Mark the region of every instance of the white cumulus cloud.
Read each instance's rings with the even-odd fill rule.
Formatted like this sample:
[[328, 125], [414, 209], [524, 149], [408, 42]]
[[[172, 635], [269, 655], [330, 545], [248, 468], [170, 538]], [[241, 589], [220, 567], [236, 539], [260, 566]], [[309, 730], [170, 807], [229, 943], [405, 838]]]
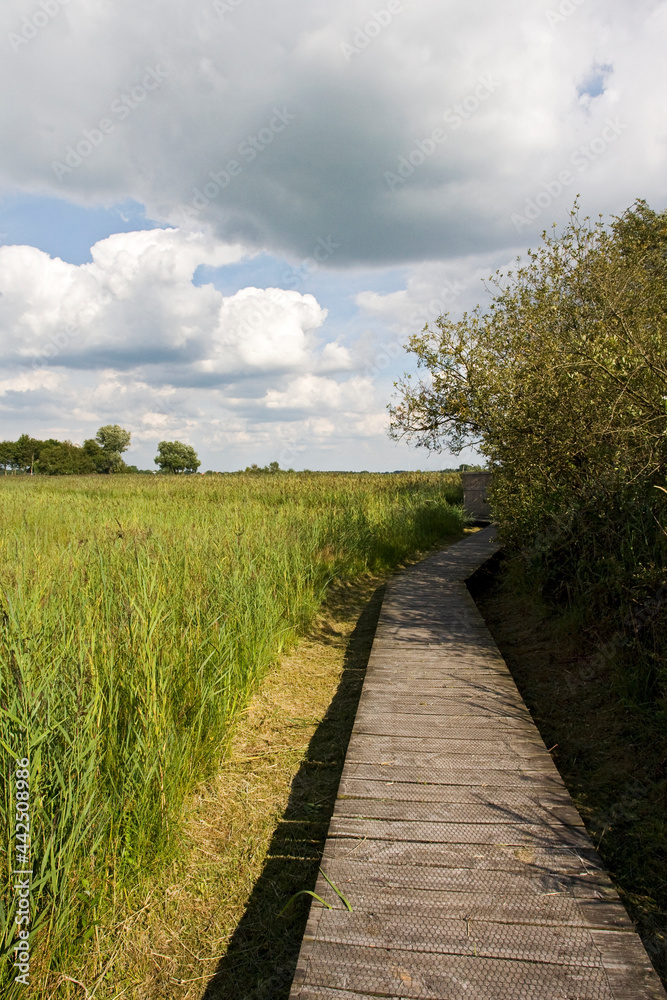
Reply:
[[211, 284], [195, 285], [192, 278], [199, 265], [219, 267], [239, 261], [245, 254], [239, 245], [225, 245], [200, 233], [161, 229], [117, 234], [98, 242], [91, 250], [92, 262], [75, 266], [28, 246], [0, 246], [0, 355], [7, 365], [57, 366], [72, 369], [108, 369], [139, 372], [149, 381], [199, 384], [203, 378], [210, 384], [255, 373], [286, 372], [350, 367], [350, 360], [345, 348], [334, 340], [325, 345], [316, 334], [328, 315], [312, 295], [276, 288], [246, 288], [226, 297]]

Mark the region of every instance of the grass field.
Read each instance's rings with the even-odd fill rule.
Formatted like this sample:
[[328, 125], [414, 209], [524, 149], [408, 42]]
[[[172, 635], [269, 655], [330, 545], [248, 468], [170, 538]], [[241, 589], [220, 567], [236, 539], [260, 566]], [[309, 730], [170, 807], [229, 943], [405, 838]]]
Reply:
[[[312, 621], [330, 581], [390, 569], [411, 554], [462, 531], [459, 476], [438, 474], [382, 475], [277, 474], [273, 476], [0, 478], [0, 663], [0, 736], [5, 777], [10, 777], [16, 758], [29, 758], [32, 868], [31, 980], [37, 993], [50, 968], [76, 968], [76, 955], [89, 951], [131, 899], [137, 899], [182, 845], [183, 808], [196, 787], [216, 773], [229, 748], [235, 721], [266, 672]], [[16, 898], [11, 891], [10, 870], [15, 861], [13, 781], [3, 782], [2, 825], [9, 832], [2, 853], [3, 908], [0, 912], [3, 954], [12, 946]], [[13, 975], [8, 957], [0, 982], [6, 988]]]

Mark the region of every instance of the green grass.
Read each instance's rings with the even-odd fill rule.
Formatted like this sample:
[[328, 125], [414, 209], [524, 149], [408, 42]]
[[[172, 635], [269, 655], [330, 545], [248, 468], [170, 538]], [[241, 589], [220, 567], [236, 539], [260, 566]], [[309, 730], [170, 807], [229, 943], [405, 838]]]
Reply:
[[[184, 803], [197, 785], [215, 772], [228, 748], [234, 721], [267, 670], [313, 619], [330, 580], [389, 569], [404, 558], [462, 530], [459, 476], [434, 474], [374, 475], [281, 474], [273, 476], [175, 477], [66, 477], [44, 481], [10, 477], [0, 479], [0, 736], [5, 776], [13, 769], [13, 757], [30, 757], [33, 884], [33, 968], [38, 975], [78, 953], [115, 910], [179, 848]], [[4, 841], [2, 859], [3, 908], [0, 912], [2, 947], [6, 954], [13, 940], [13, 896], [8, 888], [13, 842]], [[7, 781], [0, 804], [3, 828], [11, 833], [14, 810]], [[0, 983], [6, 985], [11, 973], [7, 962]]]

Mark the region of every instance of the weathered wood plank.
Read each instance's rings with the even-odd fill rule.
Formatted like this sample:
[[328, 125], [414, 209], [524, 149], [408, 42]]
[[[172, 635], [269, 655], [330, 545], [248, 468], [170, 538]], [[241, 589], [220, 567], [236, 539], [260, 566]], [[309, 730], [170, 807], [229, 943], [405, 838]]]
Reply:
[[[601, 899], [585, 900], [564, 893], [550, 896], [521, 893], [504, 894], [500, 892], [493, 896], [487, 893], [368, 888], [356, 886], [352, 894], [357, 908], [367, 914], [390, 914], [408, 923], [416, 921], [426, 913], [441, 926], [448, 920], [466, 921], [477, 920], [488, 923], [519, 925], [531, 927], [541, 925], [554, 927], [569, 926], [603, 930], [617, 929], [632, 932], [633, 927], [623, 906], [618, 902]], [[340, 900], [330, 898], [333, 908], [347, 912]]]
[[412, 752], [396, 748], [386, 748], [374, 746], [370, 741], [351, 741], [346, 760], [351, 764], [365, 764], [380, 767], [390, 766], [425, 770], [450, 771], [474, 769], [478, 772], [486, 772], [487, 779], [492, 771], [515, 771], [526, 770], [550, 773], [557, 770], [553, 762], [546, 753], [528, 757], [521, 757], [516, 754], [502, 754], [500, 750], [497, 755], [491, 754], [449, 754], [430, 751]]
[[[482, 890], [449, 890], [438, 888], [393, 887], [365, 884], [351, 880], [335, 884], [340, 885], [353, 907], [353, 912], [376, 914], [392, 914], [410, 922], [426, 913], [432, 918], [438, 921], [475, 919], [500, 924], [510, 924], [588, 927], [592, 929], [615, 929], [632, 931], [632, 925], [624, 908], [618, 900], [601, 898], [581, 899], [570, 892], [560, 891], [545, 894], [543, 885], [527, 888], [522, 880], [514, 879], [509, 885], [501, 879]], [[316, 891], [335, 909], [347, 912], [343, 903], [322, 878]]]
[[[291, 996], [300, 1000], [368, 1000], [368, 993], [364, 994], [354, 993], [347, 990], [342, 991], [325, 987], [318, 987], [304, 986], [299, 989], [297, 993], [292, 992]], [[393, 996], [385, 996], [384, 1000], [402, 1000], [397, 994]]]
[[603, 967], [571, 967], [524, 961], [516, 962], [470, 956], [433, 955], [396, 949], [367, 948], [314, 941], [308, 950], [306, 963], [298, 965], [295, 981], [297, 989], [307, 980], [309, 985], [341, 989], [373, 996], [396, 996], [418, 1000], [513, 1000], [530, 997], [539, 1000], [562, 1000], [569, 997], [578, 1000], [615, 1000]]
[[[313, 937], [319, 941], [342, 945], [397, 949], [428, 954], [463, 955], [575, 966], [600, 967], [601, 959], [590, 929], [584, 925], [549, 925], [542, 923], [525, 923], [525, 918], [532, 914], [517, 912], [517, 923], [488, 921], [466, 914], [455, 920], [445, 918], [440, 912], [426, 908], [420, 911], [412, 908], [409, 921], [402, 912], [351, 913], [343, 909], [323, 910]], [[621, 939], [634, 936], [623, 932], [599, 931], [600, 935], [615, 935], [616, 955], [621, 947]]]
[[574, 848], [587, 846], [590, 842], [585, 831], [581, 828], [534, 823], [442, 823], [407, 821], [363, 820], [333, 815], [329, 829], [329, 837], [354, 837], [371, 836], [375, 839], [428, 843], [454, 843], [472, 845], [480, 844], [518, 846], [534, 845], [547, 846], [563, 845]]
[[[530, 878], [557, 877], [595, 878], [596, 885], [602, 878], [611, 888], [611, 883], [591, 845], [580, 849], [558, 846], [475, 845], [471, 851], [471, 845], [374, 840], [368, 837], [330, 838], [325, 847], [324, 858], [350, 862], [350, 868], [347, 877], [372, 877], [373, 865], [382, 875], [383, 884], [393, 873], [399, 879], [405, 876], [403, 867], [415, 867], [406, 877], [419, 878], [415, 885], [430, 885], [425, 879], [460, 879], [464, 871], [511, 872]], [[451, 875], [444, 869], [455, 869], [457, 874]]]
[[564, 825], [582, 827], [583, 822], [577, 810], [570, 804], [558, 805], [548, 808], [526, 803], [522, 806], [476, 802], [466, 803], [418, 803], [383, 799], [377, 800], [341, 798], [336, 803], [335, 816], [371, 820], [404, 820], [412, 822], [431, 822], [493, 824], [519, 823]]
[[524, 764], [520, 767], [503, 768], [499, 767], [482, 772], [478, 769], [445, 767], [417, 767], [385, 761], [378, 764], [353, 761], [348, 760], [344, 766], [343, 776], [374, 780], [422, 783], [426, 785], [437, 784], [476, 787], [500, 786], [514, 789], [523, 788], [537, 788], [562, 787], [562, 780], [558, 774], [549, 770], [535, 769]]
[[562, 780], [559, 774], [543, 768], [535, 769], [525, 764], [519, 767], [498, 767], [482, 772], [478, 769], [460, 767], [410, 766], [404, 762], [398, 764], [388, 761], [377, 763], [370, 763], [347, 760], [343, 772], [344, 776], [384, 781], [389, 780], [403, 782], [412, 780], [414, 783], [456, 785], [471, 787], [503, 786], [509, 788], [524, 788], [538, 787], [562, 787]]
[[[393, 865], [389, 857], [373, 871], [371, 866], [344, 859], [338, 861], [326, 858], [326, 875], [340, 888], [356, 909], [361, 905], [360, 898], [372, 898], [373, 894], [392, 892], [400, 898], [403, 893], [408, 899], [424, 898], [423, 894], [439, 894], [448, 899], [455, 896], [462, 906], [472, 898], [491, 893], [495, 902], [502, 904], [508, 915], [506, 923], [517, 907], [531, 902], [542, 909], [543, 917], [539, 923], [558, 923], [564, 900], [580, 906], [584, 902], [594, 904], [619, 904], [617, 894], [606, 876], [599, 872], [565, 874], [544, 872], [526, 872], [425, 866]], [[318, 894], [336, 908], [339, 904], [338, 898], [323, 879], [318, 884]]]
[[[435, 739], [478, 740], [483, 739], [491, 741], [508, 739], [517, 740], [535, 740], [534, 724], [517, 724], [515, 719], [510, 721], [472, 718], [442, 720], [440, 715], [426, 717], [405, 713], [396, 720], [395, 731], [390, 734], [391, 718], [390, 714], [376, 722], [365, 717], [360, 718], [353, 732], [357, 735], [366, 735], [402, 737], [430, 736]], [[541, 743], [541, 750], [546, 749]]]
[[547, 760], [545, 746], [541, 740], [529, 739], [524, 735], [515, 736], [506, 733], [494, 740], [483, 739], [483, 733], [478, 733], [476, 737], [464, 740], [456, 739], [441, 733], [434, 733], [430, 735], [390, 735], [353, 732], [349, 745], [349, 752], [361, 747], [366, 751], [372, 749], [380, 753], [389, 751], [427, 753], [433, 753], [447, 757], [451, 757], [463, 755], [467, 757], [518, 757], [522, 759], [531, 759], [537, 756]]
[[391, 714], [400, 704], [402, 713], [426, 717], [439, 717], [444, 724], [456, 724], [457, 720], [460, 725], [494, 725], [524, 727], [534, 726], [534, 722], [526, 711], [490, 705], [481, 706], [472, 702], [453, 702], [449, 699], [435, 700], [423, 696], [418, 699], [402, 699], [398, 702], [387, 700], [381, 700], [377, 703], [376, 710]]
[[525, 791], [514, 791], [502, 786], [487, 785], [483, 787], [462, 785], [443, 785], [431, 783], [397, 782], [384, 780], [381, 775], [377, 780], [342, 777], [339, 789], [339, 798], [388, 800], [399, 802], [434, 803], [472, 803], [499, 804], [514, 808], [533, 805], [539, 808], [550, 808], [560, 806], [571, 808], [571, 800], [564, 786], [552, 785], [548, 791], [528, 786]]

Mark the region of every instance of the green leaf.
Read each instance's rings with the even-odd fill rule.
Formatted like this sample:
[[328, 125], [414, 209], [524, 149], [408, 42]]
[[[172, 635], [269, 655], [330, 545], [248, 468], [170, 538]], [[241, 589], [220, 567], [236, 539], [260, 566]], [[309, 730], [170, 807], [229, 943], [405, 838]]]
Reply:
[[322, 875], [326, 881], [336, 893], [344, 904], [349, 912], [353, 912], [353, 907], [347, 899], [334, 883], [330, 880], [324, 871], [320, 868], [319, 870]]
[[278, 915], [280, 916], [284, 913], [294, 900], [303, 895], [308, 895], [317, 900], [329, 909], [333, 909], [333, 907], [312, 890], [301, 890], [292, 896], [285, 905]]

